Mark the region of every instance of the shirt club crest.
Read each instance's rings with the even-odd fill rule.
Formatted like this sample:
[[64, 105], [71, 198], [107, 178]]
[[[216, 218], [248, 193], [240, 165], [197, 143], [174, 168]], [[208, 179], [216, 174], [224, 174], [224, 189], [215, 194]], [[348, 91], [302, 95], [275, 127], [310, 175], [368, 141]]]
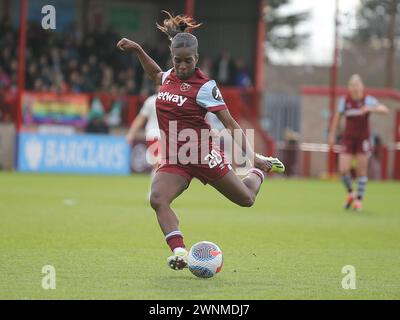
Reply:
[[191, 85], [190, 85], [186, 83], [182, 83], [180, 87], [180, 90], [184, 92], [189, 91], [191, 89]]

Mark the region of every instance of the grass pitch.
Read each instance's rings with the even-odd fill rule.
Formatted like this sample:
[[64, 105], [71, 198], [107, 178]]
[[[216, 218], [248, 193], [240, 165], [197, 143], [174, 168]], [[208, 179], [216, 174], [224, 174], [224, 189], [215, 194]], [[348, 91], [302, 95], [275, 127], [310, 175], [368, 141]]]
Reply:
[[[194, 180], [189, 188], [173, 205], [180, 218], [187, 245], [203, 240], [213, 241], [220, 246], [224, 254], [224, 266], [220, 274], [210, 279], [198, 279], [187, 270], [175, 273], [165, 265], [169, 252], [147, 199], [149, 176], [105, 177], [48, 175], [30, 175], [11, 173], [0, 173], [0, 299], [400, 299], [400, 184], [372, 182], [368, 184], [363, 213], [342, 210], [344, 193], [340, 182], [292, 180], [267, 180], [261, 190], [256, 203], [253, 208], [240, 208], [231, 203], [209, 186], [205, 187]], [[53, 265], [56, 270], [56, 290], [44, 290], [41, 285], [43, 265]], [[356, 290], [344, 290], [341, 285], [344, 275], [340, 272], [346, 264], [356, 268]]]

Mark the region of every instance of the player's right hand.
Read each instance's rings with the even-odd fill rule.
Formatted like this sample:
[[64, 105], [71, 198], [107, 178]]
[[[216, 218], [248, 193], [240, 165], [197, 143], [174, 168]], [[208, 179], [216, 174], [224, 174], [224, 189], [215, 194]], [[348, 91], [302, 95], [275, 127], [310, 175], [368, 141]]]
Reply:
[[132, 135], [128, 134], [127, 134], [125, 137], [126, 140], [129, 145], [132, 145], [133, 141], [134, 141], [134, 137]]
[[140, 47], [139, 46], [136, 42], [135, 42], [126, 38], [122, 38], [117, 44], [117, 46], [120, 50], [128, 52], [133, 52]]

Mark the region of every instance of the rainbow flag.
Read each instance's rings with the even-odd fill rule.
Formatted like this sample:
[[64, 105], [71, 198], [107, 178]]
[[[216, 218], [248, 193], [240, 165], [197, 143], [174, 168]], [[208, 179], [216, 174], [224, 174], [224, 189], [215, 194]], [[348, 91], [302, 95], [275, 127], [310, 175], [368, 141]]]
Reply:
[[55, 124], [72, 125], [82, 127], [86, 125], [90, 108], [88, 95], [82, 94], [68, 94], [46, 93], [39, 93], [25, 92], [23, 95], [23, 101], [22, 105], [24, 124]]

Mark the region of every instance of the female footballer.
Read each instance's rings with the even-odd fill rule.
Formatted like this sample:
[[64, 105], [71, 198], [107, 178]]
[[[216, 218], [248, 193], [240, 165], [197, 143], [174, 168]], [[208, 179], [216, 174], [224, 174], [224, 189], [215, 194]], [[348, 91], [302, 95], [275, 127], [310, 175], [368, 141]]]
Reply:
[[[331, 148], [335, 141], [336, 133], [340, 118], [344, 115], [346, 120], [345, 127], [342, 137], [341, 144], [341, 149], [339, 157], [339, 171], [344, 185], [347, 191], [347, 196], [345, 204], [346, 209], [352, 208], [359, 212], [362, 208], [362, 203], [368, 179], [367, 175], [368, 159], [371, 149], [370, 139], [369, 116], [372, 113], [379, 113], [388, 114], [388, 108], [382, 104], [374, 97], [364, 93], [364, 85], [360, 76], [356, 74], [349, 79], [347, 96], [340, 99], [338, 106], [333, 118], [329, 136], [329, 144]], [[357, 182], [357, 193], [353, 193], [352, 180], [350, 172], [353, 159], [355, 159], [357, 164], [356, 170]]]
[[[164, 10], [168, 17], [164, 21], [162, 26], [157, 24], [158, 29], [167, 35], [171, 43], [170, 47], [173, 68], [165, 72], [151, 59], [138, 43], [124, 38], [118, 42], [117, 47], [123, 51], [136, 54], [145, 72], [155, 84], [161, 86], [156, 101], [156, 110], [161, 136], [161, 149], [162, 163], [158, 169], [152, 183], [150, 201], [152, 207], [156, 213], [159, 224], [165, 236], [166, 241], [173, 253], [167, 260], [169, 266], [176, 271], [187, 267], [187, 252], [179, 226], [178, 218], [171, 208], [171, 203], [189, 186], [191, 179], [195, 177], [205, 184], [210, 184], [232, 202], [244, 207], [252, 206], [264, 178], [264, 173], [273, 172], [282, 173], [285, 166], [277, 159], [255, 154], [237, 122], [233, 119], [214, 80], [210, 80], [196, 65], [199, 59], [198, 50], [198, 39], [188, 31], [201, 26], [190, 17], [181, 15], [173, 16]], [[233, 139], [239, 144], [249, 159], [253, 167], [244, 179], [240, 179], [232, 170], [224, 155], [209, 137], [202, 139], [203, 130], [210, 130], [210, 126], [204, 119], [207, 112], [213, 112], [233, 135]], [[187, 161], [188, 145], [190, 152], [189, 161]], [[241, 134], [233, 134], [234, 130]]]

